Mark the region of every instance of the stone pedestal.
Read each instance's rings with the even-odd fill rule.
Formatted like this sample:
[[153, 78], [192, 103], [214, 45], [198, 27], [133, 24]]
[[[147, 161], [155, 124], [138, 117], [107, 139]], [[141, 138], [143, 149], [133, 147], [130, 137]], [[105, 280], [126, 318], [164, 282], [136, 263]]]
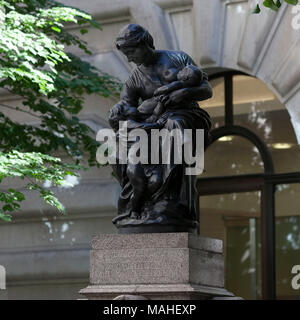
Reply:
[[229, 297], [234, 296], [224, 289], [224, 263], [222, 251], [222, 241], [213, 239], [200, 237], [189, 233], [152, 233], [148, 234], [107, 234], [94, 237], [92, 241], [92, 248], [90, 260], [90, 285], [79, 292], [89, 299], [113, 299], [121, 295], [136, 295], [143, 296], [149, 299], [161, 300], [166, 299], [174, 300], [209, 299], [216, 297]]

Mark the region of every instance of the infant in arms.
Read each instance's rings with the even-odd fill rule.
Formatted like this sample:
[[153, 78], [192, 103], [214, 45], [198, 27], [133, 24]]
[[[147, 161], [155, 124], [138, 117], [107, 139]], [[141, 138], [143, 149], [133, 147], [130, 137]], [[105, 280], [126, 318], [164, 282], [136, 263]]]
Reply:
[[190, 87], [197, 86], [199, 85], [203, 78], [203, 74], [201, 70], [197, 67], [193, 65], [189, 65], [178, 72], [177, 76], [177, 80], [158, 88], [154, 93], [153, 97], [144, 101], [136, 110], [145, 117], [146, 116], [145, 122], [154, 122], [158, 120], [160, 116], [166, 109], [164, 102], [168, 100], [168, 94], [177, 90]]
[[178, 90], [195, 86], [199, 86], [203, 78], [203, 72], [196, 66], [192, 65], [188, 65], [181, 70], [177, 74], [177, 80], [158, 88], [154, 93], [153, 97], [142, 102], [142, 103], [138, 108], [132, 107], [124, 101], [123, 101], [117, 105], [117, 109], [113, 110], [117, 113], [111, 111], [110, 118], [110, 123], [113, 128], [118, 126], [117, 121], [123, 120], [127, 120], [140, 121], [147, 123], [151, 123], [156, 122], [159, 118], [166, 110], [165, 102], [168, 101], [168, 94], [177, 90]]

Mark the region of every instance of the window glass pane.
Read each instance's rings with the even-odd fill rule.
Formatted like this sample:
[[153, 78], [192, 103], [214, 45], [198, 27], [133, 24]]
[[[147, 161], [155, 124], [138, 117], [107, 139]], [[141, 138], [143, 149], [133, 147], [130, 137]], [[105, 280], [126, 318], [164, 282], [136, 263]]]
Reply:
[[224, 78], [216, 78], [218, 79], [211, 80], [210, 83], [213, 89], [213, 97], [210, 99], [203, 101], [199, 101], [199, 106], [207, 111], [211, 117], [212, 123], [212, 129], [220, 127], [224, 125], [224, 116], [225, 112], [224, 107], [225, 102], [224, 85]]
[[292, 268], [296, 265], [300, 265], [300, 188], [300, 184], [282, 184], [276, 186], [275, 201], [276, 229], [276, 293], [278, 299], [300, 299], [300, 290], [297, 290], [292, 287], [292, 279], [297, 275], [292, 273]]
[[236, 295], [246, 299], [259, 299], [261, 296], [261, 289], [260, 256], [261, 252], [260, 235], [260, 192], [250, 192], [203, 196], [200, 197], [200, 235], [202, 236], [220, 239], [223, 241], [223, 249], [225, 260], [225, 288]]
[[201, 178], [213, 176], [228, 176], [240, 174], [245, 174], [260, 173], [264, 172], [264, 167], [258, 150], [248, 139], [238, 136], [224, 136], [209, 146], [205, 152], [204, 173], [199, 177]]
[[273, 158], [275, 170], [278, 173], [300, 171], [300, 147], [297, 142], [293, 127], [292, 126], [288, 112], [285, 107], [276, 97], [270, 89], [260, 80], [252, 77], [239, 75], [233, 77], [233, 92], [234, 114], [234, 124], [248, 128], [262, 139], [268, 146]]

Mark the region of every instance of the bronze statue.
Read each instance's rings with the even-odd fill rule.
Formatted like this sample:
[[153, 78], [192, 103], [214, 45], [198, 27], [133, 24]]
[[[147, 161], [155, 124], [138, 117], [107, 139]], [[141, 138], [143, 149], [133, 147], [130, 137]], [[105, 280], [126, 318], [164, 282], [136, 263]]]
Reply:
[[[179, 130], [190, 129], [204, 129], [204, 145], [208, 144], [211, 123], [208, 113], [199, 107], [197, 101], [209, 99], [212, 95], [212, 90], [205, 73], [200, 70], [188, 55], [180, 51], [156, 50], [154, 46], [152, 36], [142, 26], [135, 24], [129, 24], [121, 30], [116, 40], [116, 47], [127, 57], [128, 61], [137, 64], [124, 85], [121, 97], [121, 101], [112, 108], [110, 112], [109, 122], [119, 137], [120, 135], [119, 121], [125, 121], [129, 130], [138, 129], [144, 129], [150, 137], [150, 130], [155, 129]], [[197, 176], [187, 176], [184, 171], [186, 163], [177, 164], [171, 156], [170, 163], [147, 164], [141, 163], [134, 164], [129, 162], [125, 164], [118, 162], [112, 166], [115, 175], [119, 181], [122, 189], [118, 203], [118, 216], [112, 220], [121, 233], [174, 232], [195, 232], [198, 227], [198, 195], [196, 187]], [[128, 143], [128, 148], [133, 145], [136, 141]], [[149, 141], [148, 148], [151, 154], [151, 145]], [[160, 146], [162, 153], [167, 151]], [[168, 148], [174, 148], [172, 142]]]

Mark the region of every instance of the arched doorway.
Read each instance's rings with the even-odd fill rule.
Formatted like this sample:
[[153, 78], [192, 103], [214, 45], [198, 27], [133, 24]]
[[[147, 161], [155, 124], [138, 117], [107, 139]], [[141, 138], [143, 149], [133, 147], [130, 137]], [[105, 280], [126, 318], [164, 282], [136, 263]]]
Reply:
[[248, 299], [299, 298], [299, 294], [290, 285], [292, 277], [291, 272], [293, 265], [297, 263], [296, 255], [300, 242], [297, 231], [300, 226], [300, 208], [298, 213], [297, 209], [299, 201], [295, 195], [300, 188], [300, 148], [296, 140], [286, 109], [264, 83], [255, 78], [233, 70], [223, 70], [210, 74], [210, 80], [214, 89], [214, 97], [206, 103], [200, 105], [210, 113], [213, 122], [212, 141], [205, 154], [205, 173], [199, 177], [198, 186], [200, 197], [200, 235], [213, 237], [222, 239], [224, 244], [225, 266], [225, 287], [236, 294]]

